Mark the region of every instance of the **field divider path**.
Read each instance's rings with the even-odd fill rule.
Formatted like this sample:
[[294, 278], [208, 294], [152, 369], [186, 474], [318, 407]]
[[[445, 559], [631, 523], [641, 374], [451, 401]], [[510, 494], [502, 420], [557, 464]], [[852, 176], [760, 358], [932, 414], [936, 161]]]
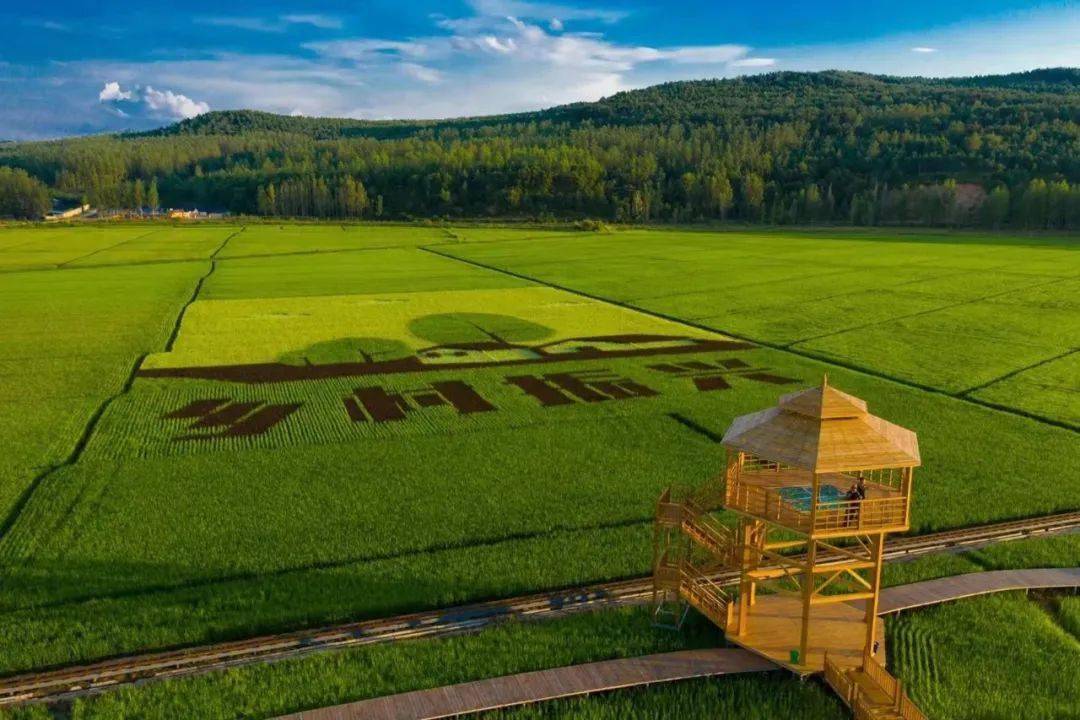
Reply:
[[834, 336], [857, 331], [897, 321], [934, 314], [941, 311], [978, 303], [988, 300], [1063, 282], [1074, 281], [1079, 276], [1073, 276], [1058, 277], [1007, 290], [944, 304], [936, 307], [886, 318], [848, 327], [842, 329], [796, 339], [783, 346], [787, 348], [796, 345]]
[[[0, 525], [0, 550], [2, 550], [9, 533], [37, 490], [47, 478], [62, 469], [76, 464], [87, 446], [102, 417], [113, 402], [129, 392], [144, 361], [151, 351], [147, 351], [140, 354], [132, 365], [119, 390], [105, 398], [89, 418], [73, 448], [64, 460], [49, 467], [34, 477]], [[197, 281], [191, 298], [181, 307], [165, 347], [166, 352], [170, 349], [178, 334], [182, 319], [187, 309], [197, 297], [205, 280], [216, 269], [215, 257], [226, 245], [230, 239], [244, 231], [242, 226], [238, 231], [227, 236], [209, 258], [210, 265], [206, 273]], [[74, 506], [72, 506], [63, 514], [62, 518], [67, 516]]]
[[1005, 374], [975, 386], [965, 389], [958, 394], [964, 396], [980, 391], [998, 383], [1009, 379], [1023, 373], [1068, 357], [1080, 351], [1080, 348], [1073, 348], [1065, 352], [1048, 358], [1047, 357], [1029, 365], [1015, 369]]
[[[0, 275], [45, 272], [89, 270], [96, 270], [104, 268], [131, 267], [199, 262], [210, 258], [207, 257], [187, 257], [183, 258], [139, 260], [126, 262], [113, 262], [88, 265], [51, 265], [47, 267], [0, 268]], [[360, 253], [375, 251], [416, 249], [417, 246], [396, 244], [349, 248], [342, 248], [315, 250], [303, 250], [274, 253], [255, 253], [215, 258], [220, 262], [254, 259], [270, 259], [284, 257], [309, 256]], [[456, 245], [462, 243], [448, 242], [444, 245]], [[124, 241], [122, 245], [135, 239]], [[112, 248], [101, 248], [105, 250]]]
[[[318, 652], [421, 638], [445, 637], [479, 630], [510, 619], [526, 621], [558, 618], [572, 613], [650, 603], [652, 595], [652, 577], [644, 577], [535, 594], [321, 628], [110, 659], [91, 664], [21, 674], [0, 679], [0, 705], [59, 700], [95, 694], [119, 686], [144, 683], [162, 679], [195, 675], [241, 665], [292, 658]], [[934, 553], [955, 552], [1013, 540], [1080, 530], [1080, 511], [1070, 513], [974, 527], [919, 536], [895, 538], [886, 542], [885, 560], [896, 561]], [[1080, 569], [1051, 568], [1027, 572], [1026, 582], [1080, 583]], [[983, 592], [1014, 588], [1018, 571], [999, 571], [1011, 574], [1008, 583], [986, 583]], [[952, 582], [957, 598], [975, 594], [969, 581]], [[738, 583], [738, 573], [724, 572], [712, 578], [721, 586]], [[883, 607], [892, 607], [884, 600], [892, 590], [883, 591]], [[973, 573], [988, 577], [993, 573]], [[938, 597], [945, 597], [938, 587]]]
[[54, 269], [59, 269], [64, 268], [80, 260], [91, 257], [96, 254], [120, 247], [128, 243], [142, 239], [161, 231], [162, 228], [155, 228], [155, 229], [133, 238], [129, 238], [109, 246], [97, 249], [89, 253], [68, 260], [57, 264]]
[[226, 246], [231, 239], [244, 232], [247, 226], [243, 226], [237, 231], [227, 236], [208, 258], [210, 266], [206, 273], [197, 280], [191, 296], [183, 306], [178, 314], [172, 330], [164, 348], [164, 352], [170, 352], [173, 348], [188, 308], [198, 299], [205, 281], [213, 274], [217, 267], [217, 256]]
[[[966, 395], [950, 392], [853, 363], [847, 363], [787, 344], [775, 343], [652, 310], [540, 279], [510, 270], [440, 251], [435, 245], [421, 245], [417, 249], [479, 268], [561, 291], [695, 329], [728, 337], [865, 375], [906, 387], [1016, 416], [1080, 434], [1080, 426], [1066, 421], [1046, 417], [1019, 409], [1005, 406]], [[1051, 282], [1063, 281], [1070, 278], [1059, 278]]]
[[[890, 285], [890, 289], [927, 281], [970, 274], [972, 271], [950, 270], [941, 274], [907, 280]], [[684, 297], [701, 294], [700, 290], [684, 291], [654, 295], [645, 295], [628, 298], [628, 302], [633, 302]], [[811, 303], [857, 295], [862, 291], [846, 289], [839, 292], [831, 292], [825, 295], [813, 296], [799, 299], [797, 303]], [[800, 279], [818, 279], [835, 275], [843, 275], [856, 274], [866, 271], [867, 267], [857, 266], [839, 271], [832, 271], [801, 276]], [[762, 280], [729, 286], [728, 289], [736, 290], [774, 285], [775, 280]], [[788, 307], [790, 303], [783, 302], [775, 304], [763, 304], [759, 306], [762, 310], [780, 307]], [[899, 266], [898, 269], [918, 268], [925, 263], [918, 262]], [[697, 315], [690, 319], [705, 319], [716, 315]], [[739, 259], [745, 256], [734, 256]], [[997, 268], [987, 268], [992, 270]]]
[[[81, 456], [100, 420], [112, 402], [129, 391], [140, 367], [149, 353], [141, 353], [132, 365], [120, 389], [103, 400], [90, 416], [72, 449], [65, 459], [48, 467], [37, 475], [33, 479], [23, 491], [0, 526], [0, 549], [2, 549], [10, 531], [36, 491], [47, 478], [62, 469], [74, 465]], [[57, 522], [62, 522], [67, 512]], [[0, 551], [0, 556], [7, 554]]]

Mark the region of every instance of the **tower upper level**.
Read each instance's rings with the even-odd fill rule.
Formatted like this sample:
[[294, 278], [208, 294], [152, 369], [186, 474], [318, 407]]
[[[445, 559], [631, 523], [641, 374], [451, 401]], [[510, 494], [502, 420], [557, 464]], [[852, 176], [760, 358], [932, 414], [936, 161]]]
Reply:
[[821, 386], [783, 396], [775, 407], [736, 418], [722, 440], [728, 451], [724, 505], [729, 509], [769, 521], [815, 537], [828, 537], [908, 530], [913, 468], [921, 464], [916, 433], [870, 414], [864, 401], [828, 385], [827, 376]]

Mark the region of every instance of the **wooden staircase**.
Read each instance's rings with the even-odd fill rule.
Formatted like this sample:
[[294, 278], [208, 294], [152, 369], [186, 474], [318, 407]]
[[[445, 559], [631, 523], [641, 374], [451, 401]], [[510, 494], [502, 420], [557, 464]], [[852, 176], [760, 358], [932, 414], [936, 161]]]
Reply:
[[666, 543], [658, 543], [653, 566], [655, 618], [657, 625], [668, 627], [680, 626], [687, 606], [693, 607], [722, 629], [726, 628], [734, 610], [729, 593], [711, 579], [718, 570], [735, 568], [738, 549], [735, 533], [713, 517], [692, 499], [673, 501], [668, 490], [664, 492], [658, 504], [655, 528], [657, 537], [666, 536]]
[[844, 701], [852, 709], [855, 720], [926, 720], [926, 716], [911, 700], [903, 690], [901, 681], [888, 673], [882, 665], [872, 658], [865, 659], [861, 667], [843, 668], [833, 662], [826, 653], [824, 677], [827, 683]]
[[712, 554], [716, 561], [731, 569], [737, 569], [737, 543], [735, 534], [731, 528], [721, 523], [690, 500], [683, 504], [683, 512], [681, 526], [682, 532], [699, 546]]

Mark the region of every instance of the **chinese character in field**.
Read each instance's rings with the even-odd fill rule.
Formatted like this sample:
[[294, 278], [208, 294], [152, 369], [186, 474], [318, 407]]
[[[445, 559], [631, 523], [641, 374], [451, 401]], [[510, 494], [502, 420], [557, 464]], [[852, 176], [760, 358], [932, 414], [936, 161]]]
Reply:
[[572, 404], [581, 402], [588, 403], [644, 397], [651, 397], [657, 395], [656, 391], [631, 379], [618, 376], [605, 369], [591, 371], [583, 371], [547, 374], [540, 376], [525, 375], [508, 377], [506, 382], [519, 388], [527, 394], [539, 401], [542, 406], [547, 407]]
[[183, 419], [192, 420], [188, 427], [192, 432], [174, 439], [178, 440], [195, 440], [219, 437], [236, 437], [262, 435], [283, 421], [302, 406], [298, 403], [282, 404], [265, 404], [260, 401], [236, 402], [226, 399], [208, 399], [194, 401], [179, 409], [164, 415], [164, 418], [176, 420]]
[[695, 360], [678, 363], [663, 363], [647, 366], [651, 369], [675, 376], [692, 378], [695, 387], [701, 392], [720, 390], [728, 390], [731, 386], [729, 380], [739, 377], [763, 383], [782, 385], [798, 382], [798, 380], [765, 372], [766, 368], [754, 368], [742, 360], [735, 358], [721, 359], [714, 363]]
[[352, 422], [373, 422], [377, 423], [404, 420], [408, 413], [427, 408], [439, 406], [450, 406], [462, 415], [483, 412], [489, 412], [497, 409], [468, 384], [461, 381], [438, 381], [418, 390], [387, 391], [380, 387], [358, 388], [343, 401]]

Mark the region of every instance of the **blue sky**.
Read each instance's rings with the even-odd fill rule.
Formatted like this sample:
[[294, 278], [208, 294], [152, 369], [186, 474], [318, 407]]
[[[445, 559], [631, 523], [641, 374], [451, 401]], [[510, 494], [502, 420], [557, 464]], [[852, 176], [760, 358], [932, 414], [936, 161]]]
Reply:
[[31, 139], [158, 126], [212, 109], [253, 108], [285, 113], [373, 118], [458, 116], [520, 111], [598, 97], [663, 81], [784, 70], [847, 69], [889, 74], [943, 76], [1007, 72], [1042, 67], [1080, 65], [1080, 0], [1048, 2], [1013, 0], [957, 0], [757, 2], [627, 0], [604, 3], [515, 0], [364, 0], [297, 3], [188, 0], [182, 3], [56, 2], [45, 4], [0, 0], [0, 139]]

